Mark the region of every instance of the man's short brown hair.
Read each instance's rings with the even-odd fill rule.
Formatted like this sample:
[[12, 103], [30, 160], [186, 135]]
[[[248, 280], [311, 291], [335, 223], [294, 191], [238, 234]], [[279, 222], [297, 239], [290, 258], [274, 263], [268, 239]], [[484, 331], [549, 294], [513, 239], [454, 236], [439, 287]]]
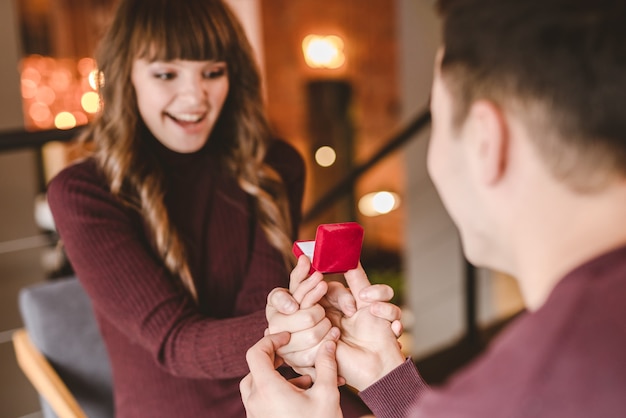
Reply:
[[443, 41], [445, 50], [441, 65], [442, 74], [453, 95], [455, 104], [454, 117], [458, 126], [465, 118], [472, 102], [487, 98], [506, 109], [518, 109], [526, 114], [528, 128], [542, 156], [556, 176], [579, 188], [595, 187], [592, 180], [616, 173], [626, 176], [626, 0], [439, 0], [438, 5], [444, 20]]

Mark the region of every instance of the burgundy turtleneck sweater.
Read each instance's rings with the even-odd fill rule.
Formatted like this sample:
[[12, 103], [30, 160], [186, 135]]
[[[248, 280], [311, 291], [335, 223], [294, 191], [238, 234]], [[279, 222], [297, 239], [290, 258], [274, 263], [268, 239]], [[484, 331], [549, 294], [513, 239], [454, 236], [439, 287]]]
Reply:
[[[166, 177], [165, 201], [173, 224], [178, 228], [187, 247], [190, 267], [198, 289], [198, 305], [176, 284], [153, 249], [150, 238], [140, 216], [113, 197], [94, 161], [90, 159], [66, 168], [49, 184], [48, 197], [57, 228], [75, 272], [90, 297], [112, 363], [116, 418], [172, 417], [245, 417], [238, 387], [239, 381], [248, 371], [245, 356], [246, 350], [260, 339], [267, 325], [264, 312], [267, 295], [274, 287], [287, 287], [289, 277], [279, 252], [270, 245], [255, 219], [251, 198], [241, 190], [235, 179], [219, 166], [215, 158], [206, 150], [190, 154], [179, 154], [169, 150], [153, 140], [149, 146], [163, 166]], [[292, 147], [281, 141], [275, 141], [268, 151], [266, 162], [280, 174], [286, 184], [294, 230], [299, 223], [304, 180], [304, 162]]]

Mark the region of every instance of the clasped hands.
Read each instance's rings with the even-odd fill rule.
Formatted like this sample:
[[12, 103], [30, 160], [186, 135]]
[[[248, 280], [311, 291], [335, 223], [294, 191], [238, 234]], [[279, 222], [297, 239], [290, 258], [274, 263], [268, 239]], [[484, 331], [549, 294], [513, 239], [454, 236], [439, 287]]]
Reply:
[[[265, 337], [248, 350], [247, 357], [250, 372], [240, 383], [241, 395], [249, 417], [340, 417], [338, 385], [346, 383], [360, 391], [371, 385], [405, 361], [397, 339], [402, 331], [400, 308], [388, 302], [393, 296], [393, 290], [387, 285], [371, 285], [361, 266], [344, 274], [348, 289], [338, 282], [325, 282], [321, 273], [316, 272], [309, 276], [310, 260], [302, 255], [291, 274], [289, 289], [276, 288], [268, 296], [266, 314], [268, 325]], [[287, 382], [275, 369], [285, 363], [302, 375]]]

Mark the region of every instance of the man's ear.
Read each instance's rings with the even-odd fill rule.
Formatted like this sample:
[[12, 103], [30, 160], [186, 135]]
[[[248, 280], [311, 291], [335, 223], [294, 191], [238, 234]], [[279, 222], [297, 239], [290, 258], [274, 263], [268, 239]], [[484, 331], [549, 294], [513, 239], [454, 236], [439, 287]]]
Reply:
[[471, 121], [472, 137], [472, 152], [476, 160], [479, 178], [486, 184], [492, 185], [498, 182], [502, 177], [507, 167], [508, 140], [509, 141], [507, 122], [502, 109], [492, 102], [485, 100], [480, 100], [473, 103], [468, 116]]

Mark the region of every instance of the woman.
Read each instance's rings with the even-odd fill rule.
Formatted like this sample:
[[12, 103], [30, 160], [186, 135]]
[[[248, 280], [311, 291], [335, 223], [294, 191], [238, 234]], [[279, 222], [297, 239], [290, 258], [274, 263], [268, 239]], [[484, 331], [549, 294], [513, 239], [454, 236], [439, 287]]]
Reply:
[[300, 217], [304, 177], [303, 161], [294, 149], [282, 141], [272, 140], [263, 108], [259, 76], [249, 44], [239, 23], [220, 0], [122, 0], [97, 54], [103, 110], [82, 137], [93, 152], [90, 157], [65, 169], [49, 184], [48, 199], [71, 264], [90, 297], [112, 363], [116, 417], [245, 417], [237, 384], [248, 371], [244, 352], [261, 337], [267, 325], [264, 312], [267, 295], [272, 288], [287, 286], [290, 249]]

